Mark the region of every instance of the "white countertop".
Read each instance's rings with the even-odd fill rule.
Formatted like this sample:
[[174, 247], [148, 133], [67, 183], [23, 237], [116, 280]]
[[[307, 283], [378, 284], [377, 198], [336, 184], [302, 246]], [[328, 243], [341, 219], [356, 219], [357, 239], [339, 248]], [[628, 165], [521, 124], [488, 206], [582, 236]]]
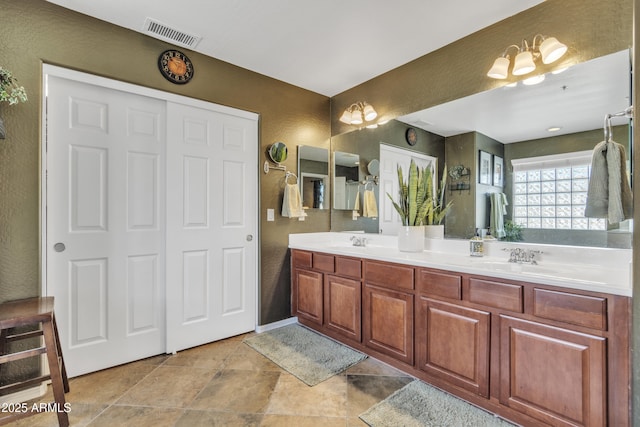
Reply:
[[[485, 257], [470, 257], [469, 252], [469, 241], [458, 239], [426, 239], [425, 251], [416, 253], [402, 252], [397, 249], [397, 237], [384, 235], [347, 232], [289, 234], [289, 248], [321, 252], [460, 272], [590, 291], [601, 292], [624, 296], [632, 296], [632, 251], [628, 249], [617, 249], [501, 242], [497, 241], [485, 241], [484, 246]], [[503, 250], [515, 247], [534, 250], [542, 252], [536, 257], [537, 265], [509, 263], [509, 252]], [[353, 246], [350, 237], [355, 236], [367, 238], [367, 247]]]

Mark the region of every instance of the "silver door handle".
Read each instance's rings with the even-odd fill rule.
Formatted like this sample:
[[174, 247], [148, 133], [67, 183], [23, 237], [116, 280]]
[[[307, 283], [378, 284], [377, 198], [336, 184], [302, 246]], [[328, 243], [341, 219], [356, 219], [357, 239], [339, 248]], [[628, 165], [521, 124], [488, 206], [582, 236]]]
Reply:
[[246, 237], [246, 240], [250, 242], [251, 241], [253, 240], [253, 236], [250, 234], [249, 233]]
[[56, 252], [63, 252], [66, 248], [65, 244], [61, 242], [55, 243], [53, 247]]

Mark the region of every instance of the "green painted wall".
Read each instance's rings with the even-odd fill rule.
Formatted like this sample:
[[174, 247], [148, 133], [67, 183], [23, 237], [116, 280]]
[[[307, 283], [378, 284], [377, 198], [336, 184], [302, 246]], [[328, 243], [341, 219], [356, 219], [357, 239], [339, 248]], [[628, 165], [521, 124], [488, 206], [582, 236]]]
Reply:
[[[174, 85], [164, 79], [157, 70], [157, 56], [171, 45], [167, 43], [76, 13], [41, 0], [0, 0], [0, 65], [13, 71], [27, 90], [30, 98], [28, 103], [12, 106], [0, 105], [0, 113], [5, 120], [8, 138], [0, 143], [0, 284], [0, 301], [33, 296], [40, 294], [40, 250], [39, 246], [40, 170], [41, 64], [48, 63], [258, 113], [260, 117], [260, 167], [266, 158], [266, 148], [275, 141], [285, 141], [293, 154], [297, 144], [330, 147], [329, 98], [184, 49], [194, 64], [196, 71], [194, 79], [188, 85]], [[289, 265], [287, 244], [289, 232], [329, 230], [329, 211], [316, 213], [304, 224], [278, 217], [275, 222], [266, 222], [266, 208], [281, 208], [284, 173], [272, 170], [267, 176], [260, 171], [261, 281], [260, 324], [284, 319], [290, 315]], [[294, 154], [285, 163], [288, 169], [296, 170], [296, 159]]]

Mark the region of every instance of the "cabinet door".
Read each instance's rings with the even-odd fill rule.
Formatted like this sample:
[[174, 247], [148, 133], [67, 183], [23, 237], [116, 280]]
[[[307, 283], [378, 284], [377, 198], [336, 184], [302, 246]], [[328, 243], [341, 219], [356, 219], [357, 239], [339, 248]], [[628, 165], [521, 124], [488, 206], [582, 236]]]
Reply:
[[607, 417], [606, 410], [607, 393], [606, 388], [606, 338], [599, 337], [541, 324], [517, 319], [501, 315], [500, 322], [500, 402], [505, 405], [552, 425], [559, 426], [605, 426]]
[[489, 397], [489, 383], [490, 313], [438, 301], [421, 296], [417, 305], [416, 344], [417, 348], [418, 368], [432, 375], [485, 397]]
[[364, 290], [363, 323], [363, 338], [366, 346], [413, 366], [413, 332], [414, 298], [412, 294], [365, 284]]
[[324, 311], [326, 327], [329, 329], [359, 342], [361, 341], [361, 281], [330, 275], [325, 276], [325, 302]]
[[292, 305], [292, 315], [305, 319], [321, 326], [323, 322], [323, 274], [317, 272], [300, 269], [294, 269], [293, 280]]

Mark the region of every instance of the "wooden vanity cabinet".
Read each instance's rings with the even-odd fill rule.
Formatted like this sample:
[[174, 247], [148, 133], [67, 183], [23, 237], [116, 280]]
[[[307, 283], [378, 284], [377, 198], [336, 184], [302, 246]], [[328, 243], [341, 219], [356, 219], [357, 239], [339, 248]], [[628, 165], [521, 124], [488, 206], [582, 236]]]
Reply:
[[291, 303], [292, 315], [298, 317], [300, 322], [308, 326], [325, 328], [329, 332], [360, 342], [362, 338], [361, 317], [362, 297], [361, 284], [362, 268], [360, 259], [306, 251], [292, 250], [291, 258], [292, 272], [292, 298]]
[[489, 398], [490, 368], [491, 313], [485, 310], [460, 306], [463, 295], [462, 275], [438, 270], [419, 268], [416, 272], [416, 285], [418, 296], [416, 307], [416, 339], [417, 368], [433, 376], [444, 380], [485, 398]]
[[606, 338], [514, 318], [509, 316], [500, 316], [500, 403], [553, 426], [607, 426], [607, 369]]
[[414, 271], [413, 267], [368, 260], [364, 260], [364, 269], [363, 307], [362, 311], [363, 321], [363, 343], [368, 347], [409, 365], [414, 365]]
[[422, 295], [418, 298], [416, 317], [416, 340], [417, 368], [425, 372], [483, 397], [489, 398], [490, 348], [490, 313], [440, 301]]
[[334, 275], [326, 275], [324, 286], [324, 315], [326, 328], [358, 342], [362, 341], [361, 314], [361, 297], [362, 293], [361, 286], [361, 281]]
[[630, 332], [631, 298], [620, 296], [400, 264], [293, 250], [292, 255], [292, 310], [302, 323], [382, 360], [412, 375], [524, 426], [630, 426]]
[[324, 277], [322, 273], [301, 269], [295, 269], [293, 272], [293, 277], [292, 308], [293, 314], [317, 325], [322, 327], [324, 311], [323, 305], [323, 285]]

